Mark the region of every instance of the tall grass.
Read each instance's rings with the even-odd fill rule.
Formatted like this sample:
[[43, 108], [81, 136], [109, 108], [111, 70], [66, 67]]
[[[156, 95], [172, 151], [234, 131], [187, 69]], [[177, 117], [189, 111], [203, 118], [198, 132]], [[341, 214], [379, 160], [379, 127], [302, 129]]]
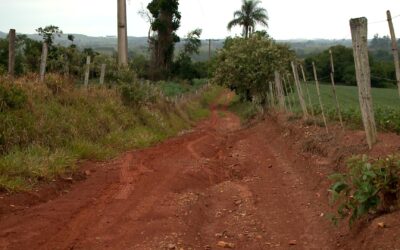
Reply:
[[[74, 87], [70, 80], [51, 74], [45, 84], [40, 84], [28, 78], [18, 80], [11, 84], [7, 79], [0, 79], [0, 85], [5, 93], [9, 93], [11, 101], [6, 101], [0, 92], [0, 144], [0, 189], [8, 191], [26, 190], [40, 182], [54, 179], [61, 175], [70, 175], [76, 170], [77, 161], [81, 159], [98, 160], [110, 159], [125, 150], [146, 147], [175, 135], [181, 131], [189, 128], [194, 122], [204, 118], [208, 115], [208, 106], [216, 97], [222, 89], [211, 87], [185, 101], [167, 101], [157, 86], [144, 89], [139, 86], [129, 90], [128, 95], [115, 88], [110, 89], [99, 87], [92, 88], [88, 90]], [[11, 90], [16, 91], [15, 102], [19, 101], [19, 105], [12, 105], [13, 101]], [[138, 96], [145, 99], [138, 100]], [[135, 101], [129, 102], [130, 98]]]

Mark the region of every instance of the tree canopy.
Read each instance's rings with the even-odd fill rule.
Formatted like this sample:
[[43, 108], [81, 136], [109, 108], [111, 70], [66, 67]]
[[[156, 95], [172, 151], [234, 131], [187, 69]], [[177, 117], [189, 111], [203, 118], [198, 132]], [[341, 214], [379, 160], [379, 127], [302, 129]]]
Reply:
[[269, 20], [266, 8], [259, 7], [259, 5], [262, 2], [258, 0], [243, 0], [242, 6], [240, 10], [234, 12], [234, 19], [229, 22], [227, 27], [229, 31], [235, 26], [242, 26], [243, 28], [244, 37], [247, 38], [251, 32], [255, 30], [256, 24], [260, 24], [264, 26], [268, 27], [268, 20]]

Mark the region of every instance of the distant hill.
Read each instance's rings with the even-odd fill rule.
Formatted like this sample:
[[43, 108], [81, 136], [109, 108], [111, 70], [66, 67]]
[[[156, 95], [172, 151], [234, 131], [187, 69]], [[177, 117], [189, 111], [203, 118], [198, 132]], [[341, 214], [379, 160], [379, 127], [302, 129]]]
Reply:
[[[277, 40], [278, 43], [284, 43], [289, 45], [296, 52], [299, 57], [305, 57], [311, 54], [318, 53], [332, 46], [337, 45], [351, 46], [351, 40], [336, 40], [318, 39], [314, 40], [300, 39], [295, 39], [291, 40]], [[74, 43], [80, 48], [92, 48], [97, 51], [103, 53], [111, 54], [116, 52], [117, 44], [117, 37], [111, 36], [96, 37], [79, 34], [73, 34], [75, 38]], [[148, 45], [147, 44], [147, 37], [128, 37], [128, 43], [129, 49], [137, 53], [147, 54]], [[194, 60], [199, 61], [208, 60], [208, 40], [202, 40], [202, 45], [199, 55], [194, 56]], [[224, 40], [222, 39], [212, 40], [211, 49], [213, 55], [217, 50], [222, 48]], [[72, 43], [67, 38], [67, 34], [65, 34], [55, 39], [56, 44], [67, 46]], [[28, 37], [37, 40], [42, 40], [37, 34], [29, 34]], [[0, 38], [5, 38], [8, 34], [0, 31]], [[183, 42], [177, 44], [177, 50], [181, 49]]]

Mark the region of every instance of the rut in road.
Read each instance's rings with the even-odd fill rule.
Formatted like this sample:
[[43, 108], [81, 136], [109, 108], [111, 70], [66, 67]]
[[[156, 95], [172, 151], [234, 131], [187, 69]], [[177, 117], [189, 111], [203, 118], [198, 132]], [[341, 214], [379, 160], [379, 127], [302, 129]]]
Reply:
[[235, 249], [338, 249], [337, 234], [322, 213], [327, 209], [326, 200], [307, 172], [309, 161], [300, 157], [296, 152], [290, 149], [288, 139], [273, 121], [266, 120], [247, 128], [241, 128], [239, 118], [228, 111], [213, 109], [211, 118], [203, 122], [192, 131], [148, 149], [129, 152], [115, 161], [93, 165], [93, 174], [86, 180], [74, 185], [69, 192], [51, 201], [2, 217], [0, 223], [0, 249], [218, 249], [217, 242], [222, 241], [235, 244]]

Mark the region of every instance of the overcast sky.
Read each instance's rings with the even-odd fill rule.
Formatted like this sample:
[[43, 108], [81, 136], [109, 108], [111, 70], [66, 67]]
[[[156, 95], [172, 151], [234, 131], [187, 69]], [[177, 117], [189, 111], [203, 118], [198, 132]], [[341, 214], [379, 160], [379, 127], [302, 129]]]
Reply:
[[[337, 39], [350, 38], [349, 23], [349, 18], [364, 16], [369, 19], [369, 37], [376, 33], [388, 35], [387, 22], [372, 23], [386, 19], [386, 10], [390, 9], [393, 16], [400, 15], [400, 0], [337, 0], [333, 1], [319, 0], [263, 0], [261, 5], [267, 9], [270, 18], [268, 32], [276, 39], [292, 39], [303, 38], [307, 39], [320, 38]], [[0, 0], [0, 31], [5, 32], [14, 27], [20, 33], [35, 33], [36, 28], [50, 24], [58, 26], [66, 33], [77, 33], [96, 36], [116, 35], [116, 0]], [[241, 29], [234, 29], [229, 33], [226, 28], [227, 23], [232, 19], [234, 11], [240, 9], [242, 0], [180, 0], [180, 10], [182, 14], [181, 27], [177, 34], [182, 36], [192, 29], [203, 28], [203, 38], [223, 38], [229, 35], [240, 34]], [[147, 36], [148, 25], [137, 13], [141, 6], [146, 7], [150, 0], [128, 0], [128, 36]], [[395, 29], [400, 38], [400, 17], [394, 19]]]

